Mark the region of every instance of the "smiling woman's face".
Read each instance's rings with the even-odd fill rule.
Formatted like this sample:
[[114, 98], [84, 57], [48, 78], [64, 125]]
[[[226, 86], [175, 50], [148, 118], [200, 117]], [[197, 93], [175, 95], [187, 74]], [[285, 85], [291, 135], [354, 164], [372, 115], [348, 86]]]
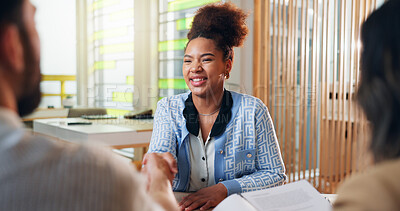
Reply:
[[193, 95], [204, 98], [205, 97], [212, 97], [216, 94], [218, 95], [222, 93], [225, 79], [225, 73], [230, 71], [231, 67], [231, 60], [223, 61], [223, 52], [217, 48], [213, 40], [200, 37], [190, 41], [186, 49], [183, 64], [183, 74], [185, 81]]

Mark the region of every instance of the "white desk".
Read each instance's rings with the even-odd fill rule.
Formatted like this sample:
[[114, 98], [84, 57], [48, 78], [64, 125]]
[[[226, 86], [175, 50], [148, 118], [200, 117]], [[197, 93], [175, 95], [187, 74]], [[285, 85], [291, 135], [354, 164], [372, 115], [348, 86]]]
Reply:
[[[98, 120], [90, 121], [93, 125], [68, 125], [67, 122], [90, 122], [81, 118], [56, 118], [54, 119], [42, 119], [34, 120], [33, 125], [33, 129], [34, 133], [42, 134], [57, 139], [65, 141], [83, 143], [88, 142], [107, 145], [114, 148], [143, 147], [147, 147], [150, 141], [152, 132], [153, 120]], [[103, 124], [105, 123], [111, 123], [109, 124]]]

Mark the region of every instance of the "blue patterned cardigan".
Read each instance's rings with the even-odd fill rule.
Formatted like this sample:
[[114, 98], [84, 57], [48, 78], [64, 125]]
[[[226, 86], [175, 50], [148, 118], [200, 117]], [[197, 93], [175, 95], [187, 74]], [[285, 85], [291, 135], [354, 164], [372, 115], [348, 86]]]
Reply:
[[[231, 109], [232, 117], [229, 123], [227, 124], [225, 133], [215, 137], [215, 160], [214, 167], [215, 183], [222, 183], [228, 189], [228, 195], [235, 193], [251, 191], [282, 185], [286, 179], [285, 170], [273, 124], [267, 108], [260, 99], [247, 95], [231, 92], [233, 101], [233, 105]], [[159, 153], [166, 152], [170, 152], [178, 162], [178, 173], [173, 182], [173, 187], [174, 191], [188, 191], [190, 178], [189, 132], [186, 127], [186, 120], [183, 115], [183, 111], [185, 107], [185, 101], [190, 93], [186, 93], [165, 98], [159, 101], [155, 116], [152, 136], [149, 151]]]

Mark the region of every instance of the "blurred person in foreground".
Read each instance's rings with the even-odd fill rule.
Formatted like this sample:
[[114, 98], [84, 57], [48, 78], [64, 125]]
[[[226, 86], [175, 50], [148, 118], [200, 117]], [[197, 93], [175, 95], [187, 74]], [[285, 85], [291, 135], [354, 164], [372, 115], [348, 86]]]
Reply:
[[[178, 206], [171, 190], [171, 183], [175, 170], [173, 158], [164, 157], [156, 154], [146, 156], [144, 163], [143, 177], [135, 171], [133, 166], [103, 147], [97, 147], [51, 141], [27, 133], [23, 127], [20, 117], [31, 113], [39, 104], [41, 95], [40, 88], [40, 48], [39, 39], [34, 20], [35, 8], [28, 0], [0, 0], [0, 7], [0, 210], [8, 211], [19, 210], [35, 210], [39, 211], [54, 210], [80, 210], [85, 211], [94, 210], [99, 211], [104, 210], [176, 210]], [[146, 177], [148, 181], [146, 191]]]
[[189, 40], [184, 51], [182, 71], [184, 78], [190, 92], [165, 98], [158, 102], [155, 118], [152, 138], [149, 149], [149, 153], [161, 153], [172, 154], [178, 163], [178, 172], [173, 184], [174, 191], [193, 192], [180, 202], [180, 208], [185, 210], [202, 209], [208, 209], [215, 206], [228, 196], [232, 194], [264, 189], [277, 186], [283, 184], [286, 178], [284, 165], [272, 120], [265, 104], [258, 98], [224, 89], [225, 80], [229, 79], [234, 59], [234, 52], [233, 47], [241, 47], [248, 32], [245, 21], [248, 14], [230, 2], [205, 5], [197, 11], [190, 30], [187, 36]]
[[371, 14], [362, 26], [361, 35], [362, 46], [361, 61], [361, 80], [357, 95], [358, 101], [365, 113], [372, 127], [372, 136], [370, 140], [370, 149], [373, 155], [375, 163], [371, 168], [362, 173], [351, 177], [340, 186], [337, 193], [338, 197], [334, 204], [334, 210], [347, 210], [351, 211], [364, 210], [400, 210], [400, 0], [390, 0]]

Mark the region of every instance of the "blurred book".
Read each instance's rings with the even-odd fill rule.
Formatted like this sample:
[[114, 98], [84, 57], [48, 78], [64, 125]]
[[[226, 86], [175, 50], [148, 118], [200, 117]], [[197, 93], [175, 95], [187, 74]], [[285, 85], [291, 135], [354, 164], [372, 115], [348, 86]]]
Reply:
[[134, 111], [124, 115], [124, 118], [129, 119], [152, 119], [153, 117], [153, 113], [152, 109], [146, 109], [142, 110]]
[[284, 185], [272, 188], [238, 194], [234, 194], [228, 197], [219, 204], [213, 211], [222, 211], [226, 210], [239, 211], [266, 211], [270, 210], [277, 211], [290, 211], [294, 210], [317, 211], [327, 211], [332, 209], [331, 204], [310, 184], [305, 180], [299, 180], [301, 181], [294, 182]]

